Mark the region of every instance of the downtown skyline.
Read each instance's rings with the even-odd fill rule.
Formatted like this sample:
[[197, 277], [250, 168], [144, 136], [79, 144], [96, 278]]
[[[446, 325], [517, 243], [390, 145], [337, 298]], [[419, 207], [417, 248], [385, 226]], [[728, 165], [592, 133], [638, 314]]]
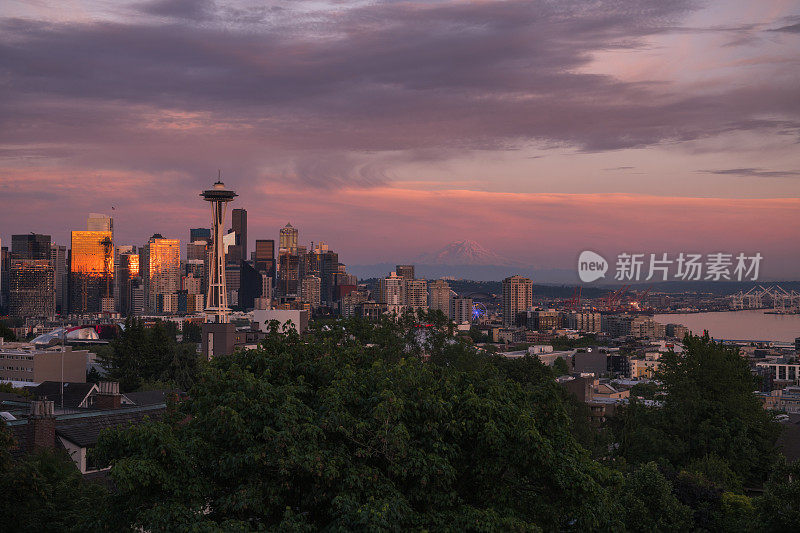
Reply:
[[542, 269], [573, 269], [579, 251], [704, 252], [762, 252], [765, 277], [797, 279], [800, 251], [794, 243], [800, 230], [799, 82], [800, 6], [797, 2], [655, 2], [566, 2], [296, 3], [253, 10], [231, 2], [178, 1], [125, 3], [71, 2], [58, 9], [11, 1], [0, 17], [0, 71], [8, 81], [0, 91], [0, 170], [2, 177], [0, 236], [5, 246], [13, 233], [39, 232], [63, 244], [91, 211], [114, 216], [117, 244], [144, 243], [155, 231], [185, 241], [189, 227], [203, 226], [209, 214], [197, 195], [222, 169], [223, 179], [241, 194], [233, 206], [248, 209], [249, 239], [274, 238], [287, 221], [300, 229], [302, 242], [325, 240], [352, 265], [410, 260], [460, 239], [473, 240], [504, 257]]

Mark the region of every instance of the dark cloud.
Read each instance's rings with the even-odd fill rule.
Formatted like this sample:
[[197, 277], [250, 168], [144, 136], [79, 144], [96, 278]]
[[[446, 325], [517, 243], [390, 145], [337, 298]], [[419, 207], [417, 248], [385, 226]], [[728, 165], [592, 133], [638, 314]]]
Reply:
[[611, 171], [626, 170], [630, 170], [636, 168], [633, 166], [620, 166], [618, 167], [605, 168], [602, 170], [607, 171]]
[[701, 172], [719, 175], [729, 175], [741, 177], [770, 178], [789, 178], [800, 177], [800, 171], [777, 171], [760, 168], [734, 168], [730, 169], [702, 170]]
[[155, 0], [142, 3], [136, 6], [143, 13], [157, 16], [196, 21], [209, 19], [212, 15], [215, 7], [213, 0]]
[[797, 23], [785, 26], [771, 30], [772, 31], [781, 32], [796, 33], [800, 33], [800, 22], [797, 22]]
[[607, 76], [579, 73], [599, 50], [638, 48], [646, 37], [673, 29], [694, 6], [687, 0], [454, 2], [419, 3], [389, 2], [293, 17], [275, 6], [246, 11], [185, 0], [137, 4], [138, 10], [167, 19], [154, 22], [148, 18], [125, 22], [54, 23], [0, 18], [0, 76], [5, 80], [0, 105], [0, 143], [45, 146], [70, 144], [75, 164], [194, 174], [232, 160], [235, 171], [248, 176], [285, 176], [315, 187], [368, 186], [390, 180], [387, 165], [398, 151], [444, 157], [467, 150], [511, 149], [523, 143], [575, 147], [584, 151], [604, 151], [697, 139], [739, 129], [781, 129], [796, 135], [798, 108], [795, 85], [772, 83], [757, 87], [727, 86], [710, 95], [673, 94], [665, 84], [627, 83]]

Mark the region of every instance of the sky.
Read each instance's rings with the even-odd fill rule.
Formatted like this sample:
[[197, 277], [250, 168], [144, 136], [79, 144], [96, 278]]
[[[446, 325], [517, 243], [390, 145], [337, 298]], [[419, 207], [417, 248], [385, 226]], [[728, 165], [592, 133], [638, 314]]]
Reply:
[[503, 256], [541, 269], [572, 268], [581, 250], [644, 252], [761, 252], [767, 276], [800, 280], [800, 1], [583, 0], [297, 1], [255, 2], [198, 0], [102, 1], [4, 0], [0, 6], [0, 237], [6, 246], [12, 233], [50, 233], [56, 242], [68, 244], [70, 230], [83, 229], [89, 211], [113, 215], [118, 244], [144, 244], [153, 232], [186, 241], [189, 227], [208, 226], [211, 212], [197, 195], [222, 173], [223, 181], [240, 195], [232, 206], [248, 209], [249, 239], [274, 238], [287, 221], [299, 228], [301, 242], [326, 240], [344, 263], [361, 264], [408, 260], [457, 240], [470, 239]]

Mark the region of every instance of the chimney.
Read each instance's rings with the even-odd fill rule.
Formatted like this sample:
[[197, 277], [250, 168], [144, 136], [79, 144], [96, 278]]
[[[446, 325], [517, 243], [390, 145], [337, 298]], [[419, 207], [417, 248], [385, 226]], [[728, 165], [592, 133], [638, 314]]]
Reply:
[[119, 392], [119, 382], [99, 382], [99, 391], [96, 395], [94, 403], [94, 407], [97, 409], [119, 409], [121, 406], [121, 396]]
[[43, 399], [31, 401], [30, 408], [30, 412], [28, 420], [29, 434], [28, 444], [32, 450], [45, 449], [53, 449], [55, 446], [55, 429], [54, 402]]

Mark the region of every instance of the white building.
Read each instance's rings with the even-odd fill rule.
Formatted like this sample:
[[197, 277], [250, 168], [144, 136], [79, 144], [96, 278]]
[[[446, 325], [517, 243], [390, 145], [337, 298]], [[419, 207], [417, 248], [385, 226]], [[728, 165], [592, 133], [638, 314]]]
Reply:
[[309, 310], [287, 310], [269, 309], [265, 310], [257, 309], [252, 312], [252, 321], [257, 322], [260, 330], [265, 332], [269, 331], [271, 321], [275, 320], [283, 327], [287, 322], [291, 322], [291, 326], [299, 333], [303, 332], [307, 329], [309, 321]]

